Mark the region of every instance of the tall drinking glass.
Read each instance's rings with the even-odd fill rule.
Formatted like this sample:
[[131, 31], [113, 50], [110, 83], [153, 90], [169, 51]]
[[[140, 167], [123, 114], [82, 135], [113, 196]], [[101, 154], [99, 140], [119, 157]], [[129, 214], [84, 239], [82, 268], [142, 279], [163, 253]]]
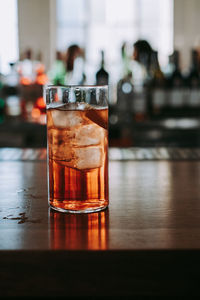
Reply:
[[57, 211], [76, 213], [86, 213], [99, 211], [107, 207], [109, 202], [108, 197], [108, 86], [47, 86], [44, 91], [46, 99], [47, 115], [48, 157], [48, 197], [50, 206]]

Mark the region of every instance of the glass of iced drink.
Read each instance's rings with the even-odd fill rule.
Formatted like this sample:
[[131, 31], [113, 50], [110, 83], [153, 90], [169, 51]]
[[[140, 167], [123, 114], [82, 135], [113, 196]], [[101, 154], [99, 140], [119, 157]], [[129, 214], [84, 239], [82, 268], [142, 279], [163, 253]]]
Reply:
[[57, 211], [75, 213], [86, 213], [99, 211], [106, 208], [109, 202], [108, 197], [108, 86], [47, 86], [44, 91], [46, 99], [47, 114], [48, 174], [48, 197], [50, 206]]

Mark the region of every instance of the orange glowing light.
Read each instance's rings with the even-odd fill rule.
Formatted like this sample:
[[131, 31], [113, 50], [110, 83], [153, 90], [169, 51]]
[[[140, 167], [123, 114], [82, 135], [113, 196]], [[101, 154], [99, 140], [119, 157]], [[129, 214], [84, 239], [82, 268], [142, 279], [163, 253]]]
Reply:
[[37, 75], [36, 82], [37, 84], [42, 85], [46, 84], [48, 82], [48, 78], [46, 74], [42, 73], [44, 74]]
[[44, 103], [44, 98], [43, 97], [39, 97], [36, 102], [36, 106], [40, 108], [45, 108], [46, 106], [45, 101]]
[[20, 82], [21, 85], [26, 85], [26, 86], [31, 84], [31, 79], [30, 79], [26, 77], [21, 77]]
[[40, 65], [39, 63], [37, 67], [36, 68], [36, 72], [39, 74], [44, 73], [45, 69], [44, 65], [40, 63]]
[[40, 117], [41, 113], [39, 109], [37, 108], [33, 108], [33, 109], [31, 114], [34, 119], [38, 119]]
[[146, 120], [145, 119], [145, 117], [143, 113], [137, 113], [135, 117], [135, 120], [139, 122], [142, 121]]

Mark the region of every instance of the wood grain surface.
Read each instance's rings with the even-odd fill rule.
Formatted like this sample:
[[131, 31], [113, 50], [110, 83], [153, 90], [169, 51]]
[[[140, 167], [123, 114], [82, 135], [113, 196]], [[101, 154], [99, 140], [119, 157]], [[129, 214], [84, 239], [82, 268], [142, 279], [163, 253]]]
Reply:
[[77, 296], [96, 296], [169, 295], [191, 295], [198, 292], [198, 276], [200, 265], [200, 161], [111, 161], [109, 170], [110, 202], [109, 209], [98, 213], [78, 215], [58, 213], [48, 209], [46, 173], [46, 163], [42, 161], [0, 161], [0, 168], [0, 287], [3, 295], [12, 296], [72, 295]]

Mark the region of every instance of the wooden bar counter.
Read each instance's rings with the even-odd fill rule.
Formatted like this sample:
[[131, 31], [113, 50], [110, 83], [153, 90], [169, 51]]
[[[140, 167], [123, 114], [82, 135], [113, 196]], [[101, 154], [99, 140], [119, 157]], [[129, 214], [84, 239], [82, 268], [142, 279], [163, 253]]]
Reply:
[[165, 296], [200, 295], [199, 286], [200, 258], [200, 158], [199, 149], [192, 151], [193, 155], [187, 156], [188, 152], [183, 153], [178, 157], [179, 150], [175, 152], [162, 149], [155, 155], [155, 150], [145, 149], [137, 153], [129, 149], [125, 150], [114, 149], [110, 152], [109, 181], [110, 204], [109, 209], [98, 213], [86, 214], [66, 214], [55, 212], [48, 207], [45, 150], [19, 149], [2, 149], [0, 151], [0, 284], [1, 296], [74, 296], [78, 297], [87, 296]]

